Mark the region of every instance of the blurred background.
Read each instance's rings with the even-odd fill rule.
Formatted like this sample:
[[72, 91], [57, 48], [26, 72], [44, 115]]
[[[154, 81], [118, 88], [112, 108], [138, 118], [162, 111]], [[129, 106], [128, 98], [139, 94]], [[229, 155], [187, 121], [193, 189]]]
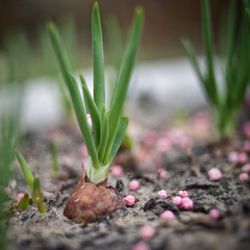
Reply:
[[[201, 13], [199, 0], [177, 0], [173, 1], [165, 0], [133, 0], [123, 1], [103, 0], [99, 2], [104, 33], [105, 55], [106, 62], [114, 67], [117, 60], [119, 65], [119, 57], [115, 55], [123, 51], [124, 44], [127, 32], [132, 19], [135, 6], [142, 5], [145, 11], [145, 26], [139, 59], [130, 92], [128, 110], [133, 110], [130, 115], [139, 121], [151, 126], [157, 118], [157, 123], [167, 120], [177, 112], [194, 110], [206, 105], [198, 83], [186, 58], [185, 52], [181, 43], [181, 38], [188, 36], [200, 53], [201, 49]], [[25, 115], [24, 120], [28, 127], [35, 127], [40, 125], [57, 124], [64, 115], [61, 104], [56, 100], [61, 98], [61, 93], [53, 82], [62, 80], [55, 80], [54, 76], [58, 74], [58, 70], [46, 31], [46, 26], [49, 21], [53, 21], [58, 25], [64, 40], [72, 64], [76, 71], [84, 71], [89, 83], [91, 83], [91, 14], [94, 1], [84, 0], [0, 0], [1, 5], [0, 12], [0, 83], [19, 82], [26, 84], [24, 98]], [[220, 33], [228, 4], [227, 0], [211, 0], [213, 26], [216, 40]], [[155, 119], [144, 119], [149, 112]], [[158, 114], [164, 112], [164, 116]]]

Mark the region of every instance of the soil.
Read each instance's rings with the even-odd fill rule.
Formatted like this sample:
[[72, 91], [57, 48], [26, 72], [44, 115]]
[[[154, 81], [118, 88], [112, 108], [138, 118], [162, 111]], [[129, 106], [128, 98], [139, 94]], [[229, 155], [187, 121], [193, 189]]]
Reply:
[[[203, 143], [205, 144], [194, 143], [192, 147], [185, 151], [174, 148], [168, 151], [164, 158], [163, 166], [169, 173], [169, 177], [165, 179], [160, 179], [157, 173], [156, 167], [153, 163], [151, 171], [145, 171], [140, 168], [126, 168], [123, 176], [118, 178], [110, 175], [109, 184], [117, 188], [121, 196], [133, 194], [138, 200], [134, 207], [128, 208], [124, 206], [108, 217], [99, 221], [85, 225], [72, 222], [63, 215], [66, 202], [79, 178], [81, 171], [81, 158], [78, 148], [82, 141], [77, 129], [72, 128], [60, 128], [46, 133], [30, 133], [25, 135], [22, 150], [33, 171], [40, 179], [48, 210], [46, 215], [40, 215], [35, 207], [30, 206], [28, 210], [21, 212], [16, 211], [10, 221], [9, 237], [11, 250], [41, 250], [120, 249], [131, 249], [137, 242], [142, 241], [139, 232], [142, 225], [148, 224], [154, 227], [156, 231], [155, 237], [151, 240], [145, 242], [153, 249], [191, 250], [212, 249], [231, 250], [250, 249], [250, 182], [241, 183], [238, 178], [241, 168], [233, 166], [228, 160], [228, 153], [233, 149], [240, 149], [242, 142], [240, 136], [232, 142], [221, 144]], [[181, 210], [171, 202], [171, 198], [179, 192], [179, 190], [187, 190], [194, 203], [194, 208], [190, 211]], [[59, 160], [61, 167], [58, 177], [51, 175], [50, 145], [52, 138], [56, 138]], [[223, 173], [223, 179], [217, 182], [210, 182], [207, 177], [207, 171], [213, 167], [218, 167]], [[175, 214], [177, 219], [166, 223], [162, 221], [159, 216], [165, 209], [172, 210]], [[138, 191], [132, 192], [128, 190], [128, 182], [134, 178], [138, 179], [141, 185]], [[218, 208], [222, 214], [222, 218], [217, 221], [211, 219], [207, 213], [213, 208]], [[25, 186], [21, 173], [16, 178], [19, 191], [25, 191]], [[164, 188], [168, 194], [168, 199], [162, 199], [157, 196], [157, 192]]]

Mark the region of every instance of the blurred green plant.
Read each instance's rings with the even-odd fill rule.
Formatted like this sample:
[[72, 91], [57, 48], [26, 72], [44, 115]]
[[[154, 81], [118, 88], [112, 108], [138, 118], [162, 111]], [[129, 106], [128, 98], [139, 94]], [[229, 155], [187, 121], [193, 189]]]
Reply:
[[[249, 24], [247, 21], [245, 11], [241, 16], [239, 25], [237, 22], [237, 10], [236, 5], [237, 1], [231, 0], [228, 12], [225, 42], [223, 43], [224, 47], [222, 62], [223, 76], [223, 83], [222, 90], [219, 82], [215, 74], [215, 57], [211, 19], [209, 0], [201, 0], [202, 14], [202, 26], [205, 55], [205, 71], [203, 71], [196, 58], [194, 49], [189, 40], [183, 40], [183, 44], [194, 70], [203, 88], [203, 90], [210, 105], [214, 120], [215, 128], [220, 139], [230, 137], [234, 133], [235, 125], [236, 115], [244, 99], [245, 94], [250, 78], [249, 70], [250, 60], [250, 37]], [[249, 4], [249, 0], [244, 2], [245, 6]]]
[[18, 132], [19, 126], [17, 125], [18, 121], [17, 119], [16, 112], [13, 112], [14, 108], [10, 105], [16, 104], [12, 98], [11, 103], [9, 103], [11, 98], [9, 98], [8, 101], [1, 99], [0, 116], [0, 174], [0, 233], [0, 245], [3, 250], [7, 248], [6, 234], [8, 229], [9, 209], [9, 197], [6, 192], [6, 188], [9, 182], [12, 175], [12, 164], [14, 156], [14, 149], [18, 139]]
[[58, 152], [57, 145], [55, 141], [52, 141], [50, 150], [51, 158], [52, 163], [51, 164], [52, 173], [55, 174], [57, 174], [59, 170], [58, 156]]
[[31, 200], [28, 194], [25, 194], [24, 196], [19, 203], [18, 206], [19, 209], [23, 210], [27, 209], [30, 203], [35, 204], [37, 207], [39, 212], [43, 214], [47, 212], [46, 206], [45, 205], [43, 196], [40, 185], [40, 181], [38, 177], [34, 177], [27, 163], [21, 153], [17, 152], [16, 153], [16, 157], [18, 161], [22, 171], [26, 184], [29, 189], [31, 193]]
[[8, 73], [7, 80], [7, 82], [11, 82], [18, 81], [21, 83], [25, 83], [24, 82], [30, 74], [31, 54], [30, 55], [29, 43], [27, 38], [23, 32], [19, 31], [18, 31], [8, 35], [5, 40], [5, 49]]
[[[111, 102], [109, 106], [109, 110], [106, 109], [105, 98], [105, 89], [104, 58], [102, 32], [98, 4], [95, 2], [92, 15], [92, 42], [93, 64], [93, 76], [94, 80], [93, 97], [91, 95], [84, 78], [81, 74], [80, 78], [84, 98], [83, 102], [79, 88], [70, 68], [66, 54], [61, 42], [59, 34], [56, 28], [53, 24], [49, 24], [49, 32], [52, 44], [60, 66], [62, 74], [69, 91], [80, 129], [88, 150], [89, 156], [87, 167], [87, 176], [92, 183], [99, 183], [103, 181], [107, 178], [110, 165], [123, 140], [128, 123], [128, 117], [122, 117], [122, 111], [126, 96], [130, 79], [135, 62], [137, 52], [139, 45], [143, 23], [143, 12], [140, 7], [136, 9], [134, 20], [125, 52], [122, 61], [116, 85], [113, 91]], [[89, 112], [92, 120], [93, 128], [90, 128], [87, 119], [87, 112]]]

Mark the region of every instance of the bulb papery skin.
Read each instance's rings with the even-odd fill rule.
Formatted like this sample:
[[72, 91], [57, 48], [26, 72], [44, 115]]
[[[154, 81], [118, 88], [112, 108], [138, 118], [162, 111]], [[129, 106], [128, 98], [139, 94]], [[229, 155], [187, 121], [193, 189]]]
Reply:
[[104, 165], [99, 165], [98, 167], [94, 167], [92, 161], [90, 157], [88, 157], [87, 163], [86, 174], [88, 179], [93, 183], [97, 184], [102, 182], [106, 180], [107, 178], [108, 177], [110, 164]]
[[[90, 223], [103, 218], [112, 213], [119, 208], [123, 206], [122, 199], [118, 192], [113, 188], [107, 184], [107, 177], [102, 174], [101, 178], [98, 171], [93, 172], [94, 168], [92, 167], [90, 174], [93, 179], [91, 181], [84, 170], [81, 177], [72, 194], [68, 199], [64, 211], [64, 215], [70, 219], [76, 222], [85, 224]], [[93, 180], [97, 182], [95, 184]]]

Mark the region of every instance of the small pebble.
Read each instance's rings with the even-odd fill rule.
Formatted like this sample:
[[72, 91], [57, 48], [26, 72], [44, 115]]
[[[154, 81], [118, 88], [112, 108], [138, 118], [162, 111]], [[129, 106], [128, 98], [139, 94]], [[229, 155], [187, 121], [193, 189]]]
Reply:
[[243, 172], [243, 173], [240, 174], [239, 177], [240, 182], [245, 182], [249, 180], [249, 175], [248, 174]]
[[121, 177], [123, 174], [123, 169], [120, 165], [116, 165], [112, 167], [111, 170], [113, 176], [117, 177]]
[[217, 209], [211, 209], [209, 212], [210, 219], [211, 217], [213, 220], [217, 220], [221, 218], [221, 212]]
[[136, 201], [135, 197], [132, 195], [127, 195], [127, 196], [123, 198], [123, 200], [126, 206], [129, 207], [133, 207]]
[[158, 195], [159, 197], [164, 199], [167, 198], [167, 192], [164, 190], [160, 190], [158, 193]]
[[183, 199], [182, 197], [182, 202], [181, 207], [186, 210], [192, 210], [193, 208], [193, 201], [188, 197], [184, 197]]
[[213, 168], [208, 171], [208, 176], [210, 181], [217, 181], [223, 178], [223, 176], [221, 172], [218, 168]]
[[146, 243], [141, 241], [141, 242], [136, 243], [133, 247], [132, 245], [132, 250], [151, 250], [150, 246]]
[[140, 182], [139, 181], [134, 179], [135, 180], [130, 181], [129, 184], [129, 188], [131, 191], [135, 191], [139, 189], [140, 185]]
[[250, 174], [250, 164], [249, 163], [245, 165], [242, 167], [242, 172], [244, 172]]
[[179, 192], [179, 196], [183, 198], [186, 197], [190, 196], [189, 195], [188, 192], [184, 190], [185, 191], [182, 190], [180, 191]]
[[150, 240], [154, 237], [155, 233], [155, 229], [151, 226], [149, 225], [145, 225], [141, 227], [140, 231], [140, 235], [142, 239], [146, 240]]
[[176, 196], [172, 198], [172, 202], [177, 206], [181, 206], [182, 202], [182, 197], [178, 196]]
[[163, 212], [160, 216], [160, 218], [164, 221], [170, 221], [176, 218], [175, 217], [175, 216], [173, 212], [169, 210], [167, 210]]

